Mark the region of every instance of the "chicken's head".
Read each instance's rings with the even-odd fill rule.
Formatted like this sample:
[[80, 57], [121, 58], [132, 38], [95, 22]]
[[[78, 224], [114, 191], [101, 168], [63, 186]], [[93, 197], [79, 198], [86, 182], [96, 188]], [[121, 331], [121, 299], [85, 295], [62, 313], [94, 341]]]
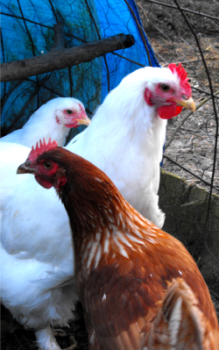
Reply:
[[[76, 99], [70, 98], [68, 99], [63, 99], [63, 103], [64, 107], [63, 109], [60, 105], [55, 111], [55, 115], [57, 123], [65, 125], [68, 128], [75, 128], [81, 125], [87, 125], [87, 127], [90, 123], [90, 120], [87, 115], [85, 111], [84, 107], [80, 101]], [[66, 105], [69, 104], [69, 106]]]
[[[60, 175], [60, 170], [57, 163], [50, 160], [48, 161], [45, 156], [50, 151], [58, 147], [58, 145], [56, 141], [51, 142], [51, 138], [47, 144], [44, 139], [42, 142], [41, 140], [36, 144], [36, 148], [32, 147], [31, 151], [27, 159], [23, 164], [18, 167], [17, 172], [19, 174], [27, 173], [34, 174], [37, 182], [43, 187], [47, 189], [51, 188], [58, 178], [58, 183], [56, 183], [56, 188], [59, 189], [63, 185], [64, 185], [66, 181], [66, 177], [64, 173]], [[44, 157], [39, 157], [43, 155]]]
[[188, 82], [187, 73], [180, 63], [177, 67], [175, 64], [171, 64], [167, 67], [171, 72], [166, 80], [159, 82], [147, 87], [144, 92], [144, 97], [147, 104], [156, 108], [158, 115], [163, 119], [170, 119], [180, 113], [183, 107], [187, 108], [194, 112], [195, 110], [195, 104], [191, 96], [192, 94], [191, 87]]

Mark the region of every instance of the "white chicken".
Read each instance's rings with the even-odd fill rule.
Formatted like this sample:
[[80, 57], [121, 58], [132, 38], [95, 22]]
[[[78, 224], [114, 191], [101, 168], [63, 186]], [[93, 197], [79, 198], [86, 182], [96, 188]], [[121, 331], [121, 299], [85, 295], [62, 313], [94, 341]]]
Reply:
[[[2, 302], [25, 327], [31, 327], [35, 329], [39, 348], [46, 350], [56, 350], [60, 349], [54, 338], [50, 325], [65, 325], [71, 317], [75, 299], [73, 275], [74, 271], [74, 263], [70, 228], [68, 218], [63, 206], [56, 196], [54, 189], [47, 191], [37, 184], [31, 175], [15, 176], [13, 173], [13, 179], [5, 180], [1, 195], [3, 199], [1, 207], [2, 217], [2, 235], [1, 239], [2, 269], [1, 273], [2, 283]], [[112, 179], [123, 195], [134, 207], [158, 226], [162, 227], [164, 220], [164, 215], [158, 207], [158, 198], [157, 194], [160, 175], [160, 165], [166, 129], [166, 118], [170, 118], [182, 111], [178, 104], [194, 110], [195, 106], [191, 96], [191, 89], [187, 81], [186, 72], [181, 68], [171, 64], [169, 68], [142, 68], [125, 77], [119, 85], [106, 98], [95, 114], [89, 127], [82, 133], [78, 135], [67, 145], [68, 149], [91, 161], [108, 175]], [[28, 152], [20, 149], [16, 151], [24, 155], [23, 161], [27, 158]], [[17, 164], [15, 155], [7, 162]], [[7, 163], [2, 170], [7, 179]]]
[[25, 146], [30, 147], [41, 138], [44, 138], [48, 141], [51, 136], [55, 139], [60, 146], [63, 146], [69, 133], [70, 129], [78, 126], [82, 124], [88, 125], [90, 121], [87, 117], [85, 111], [83, 104], [77, 99], [69, 97], [65, 98], [59, 97], [49, 101], [32, 114], [28, 120], [22, 128], [14, 131], [7, 135], [1, 138], [1, 142], [11, 142], [20, 144]]
[[148, 67], [137, 70], [125, 77], [121, 82], [118, 87], [111, 91], [92, 119], [92, 125], [74, 138], [65, 148], [80, 155], [97, 166], [109, 176], [127, 201], [144, 216], [160, 228], [163, 226], [165, 217], [158, 205], [158, 193], [160, 178], [160, 164], [162, 159], [166, 133], [167, 120], [175, 116], [181, 112], [182, 106], [190, 109], [195, 110], [195, 104], [191, 98], [191, 88], [188, 82], [186, 70], [172, 63], [168, 68], [156, 68]]
[[[25, 220], [29, 221], [30, 217], [25, 217], [26, 210], [30, 215], [31, 209], [28, 211], [28, 203], [24, 204], [23, 199], [23, 191], [28, 188], [28, 177], [26, 180], [26, 186], [23, 181], [19, 186], [19, 180], [16, 175], [16, 169], [24, 157], [26, 157], [30, 151], [30, 147], [41, 138], [47, 140], [51, 137], [56, 140], [59, 145], [63, 146], [71, 128], [77, 127], [83, 124], [89, 126], [90, 120], [86, 114], [83, 104], [78, 99], [68, 97], [66, 98], [56, 98], [41, 106], [29, 119], [22, 129], [15, 131], [0, 139], [0, 156], [1, 160], [0, 179], [1, 183], [0, 187], [1, 197], [0, 209], [1, 231], [1, 299], [3, 303], [12, 313], [15, 318], [27, 328], [32, 327], [36, 329], [43, 328], [44, 323], [41, 318], [44, 317], [44, 312], [46, 309], [46, 325], [48, 318], [48, 300], [52, 299], [52, 303], [56, 303], [56, 298], [54, 301], [49, 293], [45, 298], [45, 288], [42, 286], [42, 295], [39, 289], [39, 285], [34, 283], [34, 279], [39, 282], [38, 276], [40, 275], [42, 285], [43, 285], [42, 277], [46, 270], [46, 265], [42, 263], [37, 257], [38, 252], [42, 247], [38, 248], [38, 236], [35, 241], [31, 229], [26, 237], [24, 235], [19, 238], [19, 228], [13, 225], [15, 216], [18, 215], [18, 226], [22, 222], [24, 227], [28, 229]], [[34, 201], [33, 197], [32, 208], [35, 208], [35, 223], [42, 218], [41, 208]], [[63, 313], [61, 324], [67, 324], [62, 320], [71, 318], [72, 313], [67, 302], [67, 309]], [[55, 306], [61, 308], [65, 307], [65, 288], [61, 289], [61, 295], [58, 299], [61, 305]], [[19, 213], [19, 200], [21, 205], [24, 205], [24, 217]], [[42, 348], [51, 348], [49, 342], [49, 337], [43, 344]], [[34, 239], [32, 243], [37, 245], [31, 253], [31, 247], [30, 240]], [[60, 274], [53, 277], [53, 285], [56, 277], [60, 284]], [[33, 307], [33, 301], [35, 297], [35, 291], [37, 289], [35, 303]], [[47, 272], [52, 275], [50, 265]], [[14, 192], [15, 188], [19, 193], [17, 197]], [[56, 313], [51, 307], [50, 314]], [[27, 239], [26, 246], [23, 246], [23, 242]], [[32, 254], [31, 259], [28, 259], [28, 254]], [[41, 294], [41, 301], [37, 300]], [[12, 219], [12, 225], [8, 222]], [[66, 299], [72, 299], [69, 295]], [[24, 291], [27, 286], [28, 292]], [[18, 210], [14, 213], [16, 206]], [[40, 330], [39, 334], [44, 334]], [[12, 185], [15, 180], [15, 186]]]

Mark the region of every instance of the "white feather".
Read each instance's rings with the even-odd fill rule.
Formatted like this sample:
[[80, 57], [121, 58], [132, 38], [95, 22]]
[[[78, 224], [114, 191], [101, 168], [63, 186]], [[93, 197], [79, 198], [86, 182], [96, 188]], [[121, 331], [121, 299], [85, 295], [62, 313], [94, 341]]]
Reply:
[[180, 326], [182, 319], [182, 298], [178, 298], [175, 303], [174, 308], [172, 311], [171, 316], [169, 322], [168, 328], [170, 333], [170, 338], [171, 350], [177, 349], [176, 348], [178, 339], [178, 335]]

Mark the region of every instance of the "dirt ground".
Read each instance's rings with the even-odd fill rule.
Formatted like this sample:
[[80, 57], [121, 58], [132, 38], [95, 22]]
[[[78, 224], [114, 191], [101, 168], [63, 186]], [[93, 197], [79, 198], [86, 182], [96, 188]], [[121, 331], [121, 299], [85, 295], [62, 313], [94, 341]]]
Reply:
[[[171, 143], [169, 143], [176, 130], [182, 122], [190, 113], [185, 110], [177, 117], [169, 121], [167, 131], [167, 139], [163, 165], [164, 169], [185, 178], [190, 184], [196, 184], [209, 190], [212, 178], [213, 163], [215, 167], [213, 187], [213, 192], [219, 195], [219, 156], [215, 157], [215, 146], [217, 125], [216, 118], [213, 108], [212, 99], [203, 104], [194, 114], [190, 115], [179, 129]], [[193, 96], [197, 106], [210, 96], [209, 82], [205, 70], [197, 45], [196, 41], [179, 10], [154, 4], [145, 0], [139, 0], [137, 3], [143, 24], [144, 28], [158, 60], [163, 67], [172, 62], [181, 62], [187, 71], [190, 78], [193, 92]], [[219, 79], [218, 75], [219, 67], [219, 21], [209, 18], [185, 12], [186, 15], [196, 34], [202, 50], [207, 66], [210, 75], [212, 87], [215, 94], [219, 92]], [[219, 18], [219, 1], [178, 0], [180, 7], [190, 10], [202, 13]], [[215, 103], [218, 119], [219, 101], [219, 93], [215, 98]], [[164, 2], [175, 6], [174, 0]], [[181, 166], [193, 173], [193, 175], [187, 171], [183, 170]], [[177, 163], [175, 165], [169, 158]]]
[[[169, 146], [169, 142], [176, 129], [190, 112], [184, 111], [177, 117], [169, 121], [167, 132], [167, 144], [164, 155], [169, 158], [164, 157], [163, 168], [184, 178], [190, 183], [194, 183], [209, 190], [212, 176], [213, 165], [215, 161], [215, 172], [213, 192], [219, 194], [219, 156], [214, 160], [216, 129], [217, 125], [211, 98], [184, 122]], [[197, 105], [208, 97], [210, 92], [208, 80], [195, 39], [179, 11], [174, 9], [153, 4], [145, 0], [138, 0], [137, 4], [145, 30], [158, 60], [162, 66], [172, 62], [181, 62], [188, 72], [193, 88], [193, 97]], [[196, 33], [204, 55], [210, 75], [214, 93], [219, 92], [219, 80], [218, 76], [219, 66], [219, 21], [187, 13], [186, 14]], [[25, 330], [13, 320], [10, 314], [3, 307], [2, 312], [2, 332], [3, 336], [1, 346], [2, 350], [37, 349], [33, 333]], [[72, 323], [71, 328], [65, 330], [69, 335], [65, 337], [61, 331], [57, 339], [62, 349], [72, 344], [72, 331], [74, 327], [74, 335], [78, 345], [77, 350], [87, 349], [87, 338], [82, 317], [82, 312], [79, 305], [78, 310], [80, 322]], [[219, 1], [213, 0], [178, 0], [180, 6], [212, 16], [219, 18]], [[215, 99], [217, 114], [219, 109], [219, 93]], [[11, 329], [4, 333], [4, 327], [4, 326], [10, 324]], [[169, 4], [174, 5], [174, 0], [165, 0]], [[194, 174], [188, 173], [179, 166], [184, 167]], [[174, 164], [168, 158], [175, 161], [179, 165]], [[205, 180], [207, 184], [201, 180]]]

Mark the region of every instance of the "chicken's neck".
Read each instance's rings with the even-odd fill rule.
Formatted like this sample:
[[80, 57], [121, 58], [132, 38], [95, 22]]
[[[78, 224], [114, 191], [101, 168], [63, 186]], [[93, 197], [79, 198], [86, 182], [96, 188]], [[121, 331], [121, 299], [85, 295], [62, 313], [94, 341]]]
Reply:
[[[103, 154], [106, 159], [113, 164], [112, 169], [109, 169], [108, 176], [112, 178], [112, 174], [117, 171], [117, 163], [122, 168], [132, 164], [134, 159], [135, 167], [145, 165], [150, 163], [155, 169], [147, 169], [148, 176], [154, 176], [154, 172], [159, 171], [158, 167], [162, 159], [163, 147], [165, 140], [167, 121], [160, 118], [157, 113], [154, 107], [147, 105], [142, 94], [141, 98], [131, 97], [128, 104], [123, 95], [116, 96], [116, 91], [112, 91], [109, 95], [104, 103], [97, 111], [90, 126], [86, 131], [85, 149], [83, 156], [91, 161], [105, 171], [105, 168], [101, 168], [101, 164], [97, 164], [96, 158], [96, 154]], [[94, 156], [90, 155], [90, 144], [95, 147], [95, 143], [97, 144]], [[127, 150], [125, 158], [124, 156], [124, 150]], [[115, 157], [117, 160], [116, 164], [114, 161]], [[98, 143], [96, 140], [98, 136]], [[95, 140], [93, 138], [95, 134]]]
[[23, 129], [23, 133], [25, 140], [24, 140], [26, 144], [35, 144], [41, 139], [45, 138], [45, 141], [48, 142], [52, 134], [52, 140], [56, 140], [57, 144], [60, 146], [64, 146], [67, 137], [70, 130], [63, 124], [58, 124], [54, 116], [49, 116], [49, 117], [42, 112], [40, 113], [35, 112], [32, 116], [24, 126]]
[[[80, 271], [86, 260], [86, 266], [90, 266], [93, 262], [94, 255], [98, 254], [98, 248], [100, 244], [107, 253], [107, 241], [115, 230], [115, 227], [119, 226], [122, 230], [127, 224], [125, 216], [123, 213], [124, 208], [122, 206], [123, 198], [110, 196], [112, 195], [103, 190], [99, 198], [94, 192], [93, 197], [86, 196], [76, 199], [75, 191], [68, 188], [66, 191], [67, 195], [60, 195], [60, 196], [68, 214], [73, 235], [73, 239], [75, 254], [76, 271]], [[122, 209], [117, 210], [117, 208], [122, 208]], [[117, 211], [120, 212], [118, 215]]]
[[[160, 230], [149, 221], [143, 217], [133, 208], [123, 198], [112, 184], [111, 192], [108, 192], [107, 183], [106, 185], [98, 199], [94, 193], [93, 198], [94, 202], [92, 203], [92, 198], [88, 196], [78, 198], [76, 201], [75, 191], [69, 187], [66, 191], [66, 195], [62, 195], [62, 200], [68, 214], [73, 235], [73, 239], [75, 255], [76, 276], [80, 271], [85, 278], [91, 269], [96, 268], [102, 259], [112, 262], [115, 259], [129, 259], [131, 252], [139, 250], [139, 245], [145, 246], [145, 241], [147, 238], [149, 246], [156, 241], [156, 230]], [[144, 231], [148, 225], [148, 237], [146, 238]]]

